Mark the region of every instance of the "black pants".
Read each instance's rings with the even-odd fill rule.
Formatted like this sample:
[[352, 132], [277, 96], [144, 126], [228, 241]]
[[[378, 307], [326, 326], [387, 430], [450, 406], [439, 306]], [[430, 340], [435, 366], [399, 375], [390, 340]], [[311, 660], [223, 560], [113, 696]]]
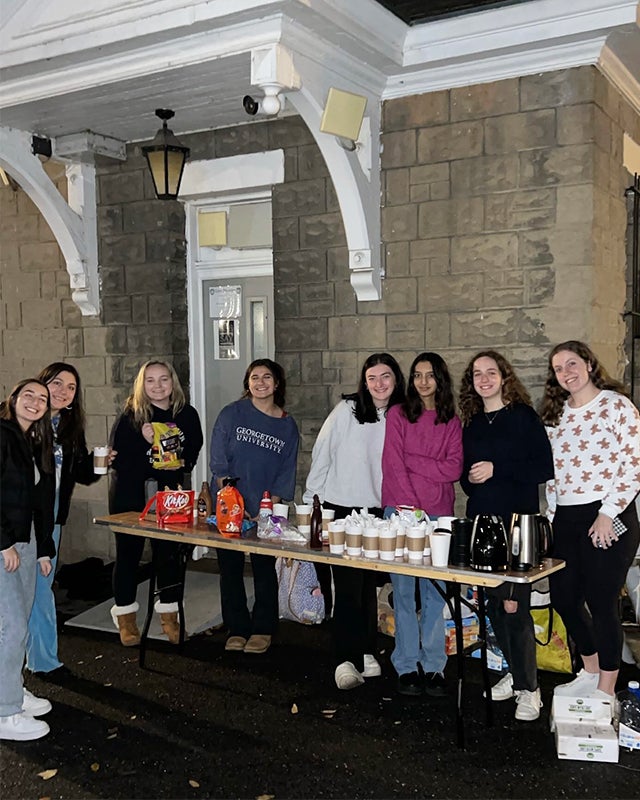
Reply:
[[[138, 570], [143, 551], [145, 539], [141, 537], [122, 533], [115, 533], [116, 545], [116, 559], [113, 572], [113, 589], [116, 606], [127, 606], [135, 602], [137, 590]], [[150, 539], [156, 572], [156, 579], [160, 602], [165, 603], [177, 602], [181, 595], [182, 588], [180, 584], [180, 553], [178, 544], [157, 539]]]
[[[349, 660], [359, 672], [364, 669], [363, 654], [375, 654], [378, 618], [377, 605], [377, 577], [374, 571], [348, 567], [331, 566], [335, 589], [332, 628], [336, 665]], [[325, 501], [323, 507], [336, 510], [335, 519], [342, 519], [358, 508], [339, 506]], [[370, 509], [368, 512], [382, 519], [382, 508]]]
[[553, 557], [566, 560], [566, 568], [550, 576], [551, 602], [563, 619], [569, 634], [573, 639], [580, 654], [586, 656], [598, 654], [600, 670], [614, 671], [620, 668], [623, 636], [618, 607], [619, 594], [640, 541], [640, 529], [634, 502], [620, 516], [628, 529], [612, 547], [604, 549], [594, 547], [587, 531], [596, 518], [601, 506], [599, 502], [576, 506], [558, 506], [553, 520], [554, 542]]
[[244, 571], [245, 553], [233, 550], [216, 549], [219, 567], [222, 614], [224, 623], [232, 636], [241, 636], [247, 639], [253, 634], [274, 635], [278, 619], [278, 583], [274, 557], [260, 554], [250, 553], [253, 574], [254, 592], [253, 612], [249, 613], [243, 575]]
[[[530, 613], [531, 597], [531, 586], [527, 585], [505, 583], [500, 586], [486, 589], [487, 603], [487, 612], [498, 643], [508, 664], [513, 677], [513, 686], [515, 690], [535, 691], [538, 685], [537, 674], [535, 635], [533, 620]], [[503, 600], [513, 600], [518, 602], [517, 610], [513, 613], [505, 612]]]

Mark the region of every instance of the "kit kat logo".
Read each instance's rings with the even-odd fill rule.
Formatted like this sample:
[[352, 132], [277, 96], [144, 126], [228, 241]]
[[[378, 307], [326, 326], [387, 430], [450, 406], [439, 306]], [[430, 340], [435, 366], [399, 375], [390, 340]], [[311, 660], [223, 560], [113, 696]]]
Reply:
[[181, 511], [189, 505], [190, 501], [189, 495], [187, 493], [174, 491], [170, 493], [165, 493], [163, 499], [163, 504], [166, 511]]

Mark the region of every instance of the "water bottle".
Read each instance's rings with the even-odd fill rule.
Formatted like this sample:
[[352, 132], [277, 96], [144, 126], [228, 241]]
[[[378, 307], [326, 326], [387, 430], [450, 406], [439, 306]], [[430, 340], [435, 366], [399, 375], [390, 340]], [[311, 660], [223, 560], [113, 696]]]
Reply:
[[632, 749], [640, 750], [640, 685], [638, 681], [633, 680], [628, 683], [627, 689], [617, 693], [615, 708], [618, 724], [619, 742], [620, 746]]

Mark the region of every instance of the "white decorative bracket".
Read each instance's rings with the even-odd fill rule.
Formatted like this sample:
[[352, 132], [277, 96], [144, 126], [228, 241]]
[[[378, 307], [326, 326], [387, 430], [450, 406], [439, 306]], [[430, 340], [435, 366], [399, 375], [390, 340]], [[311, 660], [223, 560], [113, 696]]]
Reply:
[[69, 142], [74, 137], [61, 137], [61, 155], [56, 152], [56, 141], [52, 142], [55, 159], [67, 162], [66, 171], [68, 182], [68, 204], [45, 171], [40, 160], [31, 151], [31, 133], [9, 128], [0, 128], [0, 166], [13, 176], [41, 212], [51, 229], [62, 251], [70, 278], [72, 297], [84, 316], [96, 316], [99, 312], [99, 288], [95, 168], [92, 155], [91, 142], [94, 138], [107, 150], [104, 154], [124, 158], [124, 147], [109, 147], [108, 138], [89, 133], [74, 135], [75, 142]]

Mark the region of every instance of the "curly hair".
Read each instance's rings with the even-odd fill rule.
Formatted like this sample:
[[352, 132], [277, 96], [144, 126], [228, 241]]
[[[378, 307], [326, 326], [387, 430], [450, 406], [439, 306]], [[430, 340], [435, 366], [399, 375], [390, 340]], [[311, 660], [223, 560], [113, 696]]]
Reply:
[[38, 379], [48, 386], [51, 382], [55, 380], [61, 372], [67, 372], [73, 375], [76, 383], [75, 395], [69, 407], [59, 410], [60, 421], [57, 433], [57, 441], [68, 445], [72, 448], [80, 447], [84, 443], [85, 420], [80, 376], [77, 370], [73, 365], [63, 362], [53, 362], [46, 367], [38, 374]]
[[50, 412], [50, 399], [47, 385], [38, 378], [27, 378], [16, 384], [6, 399], [0, 406], [0, 418], [17, 422], [15, 407], [17, 398], [28, 384], [37, 384], [46, 390], [47, 402], [47, 409], [41, 418], [33, 422], [24, 434], [35, 457], [39, 453], [40, 457], [38, 466], [44, 472], [49, 474], [53, 472], [53, 453], [52, 432]]
[[186, 404], [185, 396], [180, 381], [174, 368], [169, 362], [158, 360], [149, 360], [141, 366], [134, 380], [132, 392], [126, 400], [124, 408], [125, 414], [130, 414], [133, 418], [134, 427], [141, 429], [142, 425], [152, 420], [151, 403], [145, 391], [145, 378], [147, 368], [154, 366], [164, 367], [168, 372], [172, 380], [171, 408], [174, 416], [178, 414]]
[[267, 358], [255, 359], [248, 367], [243, 378], [243, 392], [240, 398], [246, 398], [251, 397], [249, 382], [250, 376], [253, 370], [258, 367], [264, 367], [270, 371], [274, 379], [275, 385], [274, 390], [273, 401], [277, 407], [284, 409], [286, 398], [286, 380], [284, 368], [279, 363]]
[[495, 361], [503, 380], [502, 391], [502, 401], [507, 407], [519, 403], [532, 406], [532, 402], [529, 394], [517, 376], [510, 362], [502, 355], [494, 350], [479, 351], [471, 360], [464, 371], [461, 383], [459, 403], [461, 420], [464, 426], [468, 425], [474, 415], [483, 410], [483, 401], [474, 388], [473, 378], [474, 364], [480, 358], [489, 358]]
[[545, 425], [553, 427], [557, 425], [561, 417], [564, 405], [570, 393], [561, 387], [556, 376], [552, 362], [554, 357], [561, 351], [568, 351], [573, 353], [585, 362], [591, 368], [590, 379], [596, 388], [615, 391], [629, 398], [629, 393], [624, 384], [611, 377], [587, 344], [577, 340], [569, 340], [556, 345], [550, 352], [548, 359], [548, 370], [543, 397], [540, 407], [540, 415]]
[[365, 361], [361, 370], [357, 391], [353, 393], [342, 395], [343, 399], [354, 401], [355, 405], [353, 413], [360, 424], [378, 422], [378, 411], [367, 387], [366, 374], [368, 370], [375, 366], [382, 364], [389, 367], [393, 372], [395, 379], [395, 385], [387, 406], [387, 410], [396, 404], [403, 402], [405, 397], [405, 379], [399, 364], [393, 356], [387, 353], [376, 353], [369, 356]]
[[455, 414], [455, 407], [451, 377], [446, 362], [439, 354], [432, 352], [423, 352], [415, 358], [410, 368], [406, 397], [403, 407], [403, 413], [410, 423], [416, 423], [424, 409], [424, 404], [415, 386], [414, 379], [414, 372], [418, 364], [422, 362], [430, 362], [436, 384], [435, 398], [436, 424], [440, 423], [445, 424], [452, 419]]

